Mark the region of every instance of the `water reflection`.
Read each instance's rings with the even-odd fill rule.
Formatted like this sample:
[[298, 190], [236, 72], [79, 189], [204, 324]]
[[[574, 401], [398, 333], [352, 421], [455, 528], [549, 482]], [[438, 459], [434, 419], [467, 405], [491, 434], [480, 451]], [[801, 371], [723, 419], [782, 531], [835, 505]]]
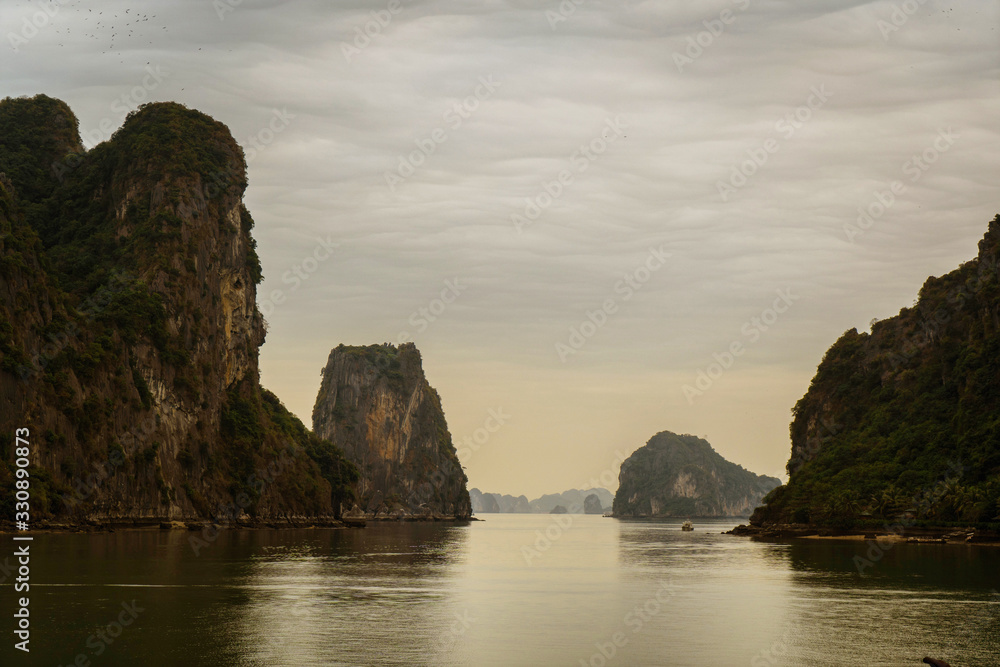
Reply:
[[831, 581], [842, 581], [851, 587], [945, 589], [972, 592], [983, 589], [983, 582], [993, 581], [1000, 587], [1000, 554], [995, 549], [972, 545], [898, 544], [856, 541], [799, 540], [792, 543], [788, 551], [790, 567], [798, 573], [812, 573], [829, 575]]
[[[935, 655], [958, 664], [1000, 664], [1000, 597], [992, 593], [1000, 587], [1000, 551], [971, 546], [898, 544], [869, 552], [869, 543], [801, 539], [790, 543], [758, 542], [718, 535], [725, 526], [713, 521], [702, 524], [700, 533], [682, 533], [678, 522], [623, 522], [619, 545], [620, 568], [635, 582], [670, 575], [683, 583], [678, 602], [685, 611], [684, 618], [674, 620], [666, 631], [672, 638], [692, 633], [741, 635], [755, 650], [738, 661], [746, 664], [759, 657], [759, 664], [816, 665], [853, 663], [871, 665], [919, 664], [924, 655]], [[700, 655], [713, 655], [706, 647]]]
[[[898, 664], [930, 655], [952, 660], [954, 664], [1000, 664], [1000, 600], [991, 590], [997, 581], [1000, 552], [969, 545], [914, 545], [903, 543], [875, 545], [860, 541], [796, 540], [773, 551], [776, 557], [783, 559], [792, 575], [790, 597], [795, 620], [789, 629], [802, 658], [821, 662], [845, 646], [852, 646], [866, 664]], [[829, 628], [837, 628], [836, 641], [831, 641]]]
[[450, 579], [454, 577], [454, 567], [465, 556], [467, 528], [437, 524], [406, 524], [389, 526], [376, 524], [362, 531], [314, 531], [312, 535], [281, 535], [282, 531], [262, 533], [249, 561], [251, 565], [241, 584], [248, 596], [230, 611], [236, 620], [226, 631], [230, 651], [253, 664], [313, 665], [417, 664], [440, 652], [443, 644], [442, 629], [457, 610], [450, 594]]
[[[698, 659], [707, 664], [750, 664], [760, 651], [779, 643], [787, 629], [794, 626], [795, 610], [789, 602], [792, 580], [787, 563], [786, 546], [758, 543], [721, 534], [734, 526], [731, 521], [699, 521], [694, 532], [681, 532], [681, 522], [637, 521], [622, 522], [619, 550], [619, 566], [637, 589], [645, 590], [652, 581], [668, 578], [677, 585], [672, 615], [658, 623], [652, 622], [658, 638], [654, 639], [644, 633], [635, 639], [636, 665], [656, 658], [661, 636], [677, 647], [671, 655], [687, 657], [678, 664], [697, 664]], [[787, 664], [762, 661], [757, 664]]]
[[[682, 533], [678, 525], [579, 516], [558, 532], [547, 515], [496, 515], [473, 525], [425, 524], [373, 524], [364, 530], [228, 531], [196, 555], [186, 531], [123, 531], [110, 535], [39, 535], [32, 547], [32, 664], [70, 665], [80, 653], [94, 665], [435, 665], [586, 665], [620, 631], [626, 640], [608, 664], [633, 665], [683, 664], [744, 665], [920, 664], [923, 655], [935, 655], [957, 665], [1000, 665], [1000, 598], [992, 596], [1000, 569], [1000, 550], [929, 545], [897, 545], [859, 576], [853, 557], [867, 554], [865, 544], [816, 541], [765, 543], [722, 535], [725, 523], [701, 522], [694, 533]], [[119, 615], [122, 603], [135, 600], [142, 611], [99, 655], [86, 641]], [[14, 608], [11, 582], [0, 586], [2, 608]], [[0, 664], [15, 664], [9, 642], [0, 649]], [[664, 584], [670, 585], [668, 596], [656, 599]]]

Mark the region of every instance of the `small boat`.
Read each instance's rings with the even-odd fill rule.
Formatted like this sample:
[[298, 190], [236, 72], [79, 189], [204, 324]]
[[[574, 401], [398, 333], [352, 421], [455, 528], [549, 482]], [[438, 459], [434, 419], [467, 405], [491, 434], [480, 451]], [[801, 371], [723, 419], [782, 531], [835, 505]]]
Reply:
[[682, 524], [681, 529], [681, 530], [686, 532], [689, 531], [694, 531], [694, 527], [691, 521], [687, 520]]

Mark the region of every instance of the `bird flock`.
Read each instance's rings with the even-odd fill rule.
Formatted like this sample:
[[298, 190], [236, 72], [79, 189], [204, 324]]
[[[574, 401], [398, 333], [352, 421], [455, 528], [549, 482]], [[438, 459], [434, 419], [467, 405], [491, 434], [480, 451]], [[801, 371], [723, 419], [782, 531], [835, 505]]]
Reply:
[[102, 55], [122, 55], [121, 48], [133, 48], [145, 41], [147, 46], [153, 45], [155, 33], [165, 34], [169, 32], [167, 25], [156, 25], [157, 15], [143, 12], [138, 9], [130, 8], [112, 10], [80, 6], [79, 2], [68, 7], [75, 15], [71, 21], [65, 22], [58, 21], [58, 14], [67, 8], [66, 0], [48, 0], [56, 26], [55, 32], [61, 36], [58, 46], [65, 48], [72, 37], [82, 34], [84, 38], [100, 42]]

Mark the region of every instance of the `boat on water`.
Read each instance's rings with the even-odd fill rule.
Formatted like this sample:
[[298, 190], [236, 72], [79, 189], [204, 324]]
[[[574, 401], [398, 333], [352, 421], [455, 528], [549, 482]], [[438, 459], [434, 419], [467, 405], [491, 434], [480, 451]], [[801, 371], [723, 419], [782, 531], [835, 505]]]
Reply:
[[694, 529], [693, 523], [689, 520], [687, 520], [682, 524], [681, 529], [683, 531], [693, 531]]

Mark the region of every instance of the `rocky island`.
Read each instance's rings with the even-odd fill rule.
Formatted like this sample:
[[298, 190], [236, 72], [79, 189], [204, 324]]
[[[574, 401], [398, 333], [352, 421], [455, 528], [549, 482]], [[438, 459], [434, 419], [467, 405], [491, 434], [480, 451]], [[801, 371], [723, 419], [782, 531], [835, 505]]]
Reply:
[[516, 496], [508, 494], [488, 493], [482, 492], [476, 487], [469, 491], [474, 513], [550, 513], [557, 506], [562, 506], [568, 513], [575, 514], [581, 513], [598, 514], [609, 511], [613, 496], [606, 488], [596, 488], [583, 490], [573, 489], [557, 494], [546, 494], [530, 501], [524, 495]]
[[695, 436], [661, 432], [651, 438], [646, 445], [634, 452], [622, 465], [619, 477], [620, 485], [614, 498], [613, 515], [618, 518], [747, 517], [758, 506], [765, 495], [780, 484], [779, 479], [755, 474], [725, 459], [714, 450], [708, 442]]
[[361, 347], [339, 346], [330, 352], [313, 412], [313, 424], [316, 434], [334, 443], [359, 470], [355, 499], [348, 511], [350, 517], [381, 519], [468, 519], [473, 513], [466, 478], [450, 435], [438, 393], [429, 385], [423, 372], [421, 355], [413, 343], [399, 345], [375, 345]]
[[[255, 300], [262, 274], [251, 232], [255, 222], [241, 199], [247, 184], [245, 156], [225, 125], [176, 103], [146, 104], [130, 114], [111, 139], [85, 151], [72, 110], [62, 101], [40, 95], [0, 101], [0, 429], [9, 434], [27, 428], [34, 525], [128, 525], [212, 521], [225, 525], [261, 525], [265, 523], [336, 523], [358, 473], [337, 447], [310, 432], [259, 382], [258, 351], [265, 338], [265, 324]], [[6, 520], [14, 517], [13, 437], [0, 442], [0, 509]]]
[[751, 534], [800, 534], [824, 532], [885, 533], [960, 537], [963, 542], [997, 539], [1000, 520], [1000, 305], [1000, 216], [995, 217], [979, 245], [979, 256], [946, 275], [926, 280], [913, 307], [903, 308], [897, 316], [873, 323], [869, 334], [850, 329], [827, 351], [805, 396], [795, 405], [791, 427], [792, 450], [788, 465], [789, 483], [773, 491], [740, 532]]
[[584, 514], [603, 514], [604, 510], [599, 497], [597, 494], [589, 494], [584, 500]]

